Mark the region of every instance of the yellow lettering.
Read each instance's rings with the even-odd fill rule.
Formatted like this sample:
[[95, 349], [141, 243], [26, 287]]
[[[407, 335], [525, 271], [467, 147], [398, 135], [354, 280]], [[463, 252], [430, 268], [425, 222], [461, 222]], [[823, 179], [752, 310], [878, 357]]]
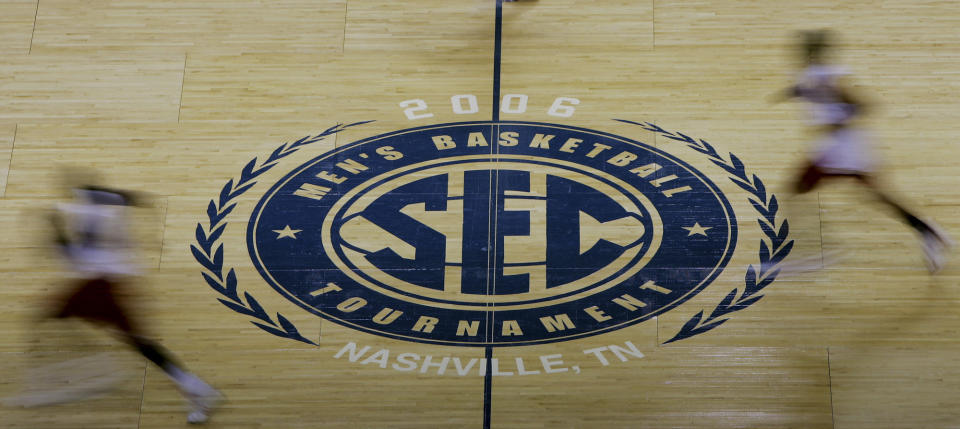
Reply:
[[347, 171], [352, 174], [356, 174], [369, 168], [353, 159], [347, 158], [335, 164], [337, 167]]
[[482, 132], [472, 132], [469, 134], [467, 146], [469, 147], [482, 146], [489, 146]]
[[558, 330], [562, 331], [568, 328], [573, 329], [575, 326], [567, 314], [559, 314], [555, 316], [551, 316], [541, 317], [540, 320], [548, 332], [554, 332]]
[[430, 333], [434, 330], [435, 326], [439, 321], [439, 319], [432, 317], [424, 316], [420, 316], [420, 317], [413, 327], [412, 330], [417, 332]]
[[537, 133], [531, 142], [529, 147], [534, 148], [549, 149], [549, 141], [556, 136], [552, 135], [545, 135]]
[[645, 289], [653, 290], [662, 294], [668, 294], [672, 292], [671, 290], [655, 284], [653, 281], [648, 281], [639, 287], [642, 289], [647, 290]]
[[321, 186], [308, 183], [303, 183], [299, 189], [294, 192], [294, 195], [298, 196], [312, 199], [319, 200], [329, 192], [331, 188]]
[[458, 326], [456, 335], [459, 336], [467, 335], [472, 336], [476, 336], [478, 333], [480, 322], [478, 321], [467, 321], [461, 320], [458, 322]]
[[326, 171], [322, 171], [315, 176], [315, 177], [335, 183], [339, 184], [347, 180], [347, 178], [339, 176], [335, 174], [330, 173]]
[[395, 321], [404, 312], [388, 308], [384, 308], [379, 312], [372, 318], [373, 322], [383, 325], [387, 325]]
[[675, 188], [668, 190], [662, 191], [663, 194], [668, 198], [673, 196], [674, 194], [691, 190], [692, 188], [689, 186], [684, 186], [679, 188]]
[[601, 310], [600, 310], [598, 306], [593, 306], [585, 309], [584, 310], [587, 314], [599, 322], [601, 322], [612, 319], [612, 317], [608, 316]]
[[578, 145], [584, 140], [572, 138], [568, 138], [568, 140], [560, 147], [559, 151], [564, 152], [571, 153], [575, 153], [574, 149], [578, 147]]
[[520, 133], [516, 132], [501, 132], [500, 135], [500, 139], [497, 143], [501, 146], [516, 146], [519, 142], [518, 138]]
[[634, 173], [639, 177], [643, 178], [646, 177], [662, 168], [659, 164], [653, 163], [646, 165], [640, 166], [629, 170], [630, 173]]
[[604, 145], [599, 143], [595, 143], [593, 144], [594, 148], [591, 151], [586, 154], [587, 157], [592, 158], [597, 157], [595, 156], [607, 149], [610, 149], [611, 147], [607, 145]]
[[357, 310], [365, 306], [368, 302], [364, 299], [359, 297], [352, 297], [345, 300], [335, 307], [342, 312], [349, 313]]
[[377, 148], [375, 152], [380, 155], [387, 160], [396, 160], [402, 158], [403, 154], [400, 152], [395, 150], [395, 148], [391, 146], [384, 146]]
[[524, 335], [519, 325], [516, 320], [505, 320], [502, 325], [502, 336], [507, 336]]
[[432, 136], [433, 143], [434, 143], [438, 150], [443, 150], [447, 149], [454, 148], [456, 145], [451, 136], [444, 135], [438, 136]]
[[618, 166], [625, 166], [629, 164], [633, 160], [637, 159], [637, 155], [626, 151], [622, 151], [621, 153], [607, 160], [607, 162], [613, 165]]
[[618, 298], [614, 298], [612, 301], [616, 304], [630, 311], [634, 311], [640, 308], [646, 307], [647, 304], [628, 294], [625, 294]]
[[314, 297], [333, 291], [342, 291], [342, 288], [332, 282], [328, 282], [325, 286], [310, 293], [310, 295]]
[[650, 180], [650, 184], [656, 187], [660, 187], [663, 183], [677, 179], [677, 175], [670, 175], [651, 181]]

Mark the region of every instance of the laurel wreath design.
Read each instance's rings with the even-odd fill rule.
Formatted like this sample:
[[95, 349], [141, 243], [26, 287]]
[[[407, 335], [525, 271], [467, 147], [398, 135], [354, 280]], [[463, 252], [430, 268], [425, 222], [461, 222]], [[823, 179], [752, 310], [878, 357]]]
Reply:
[[670, 132], [650, 122], [642, 123], [618, 119], [614, 119], [620, 122], [637, 125], [648, 131], [654, 132], [673, 140], [686, 143], [688, 147], [707, 156], [711, 162], [723, 169], [731, 175], [730, 180], [753, 196], [749, 201], [761, 216], [758, 222], [766, 238], [760, 241], [759, 266], [749, 265], [745, 276], [745, 285], [742, 291], [738, 288], [731, 290], [705, 318], [702, 310], [688, 320], [676, 335], [663, 344], [670, 343], [709, 331], [725, 323], [729, 314], [746, 308], [760, 300], [764, 296], [759, 293], [773, 282], [781, 271], [777, 267], [792, 250], [793, 240], [787, 241], [789, 230], [788, 220], [783, 219], [778, 229], [775, 217], [779, 210], [779, 204], [775, 195], [768, 196], [762, 181], [755, 174], [748, 176], [742, 161], [732, 153], [729, 153], [729, 162], [722, 157], [711, 144], [704, 140], [698, 140], [678, 132]]
[[230, 268], [224, 276], [223, 255], [223, 247], [219, 240], [228, 225], [224, 220], [236, 206], [234, 200], [247, 191], [257, 183], [255, 179], [275, 166], [282, 159], [296, 152], [302, 147], [319, 141], [352, 127], [368, 123], [374, 121], [363, 121], [350, 124], [337, 124], [314, 136], [307, 136], [291, 143], [285, 143], [275, 149], [267, 159], [259, 163], [257, 158], [252, 159], [243, 168], [238, 180], [231, 179], [223, 186], [218, 199], [211, 199], [206, 210], [209, 223], [206, 227], [201, 223], [197, 223], [196, 234], [197, 244], [189, 246], [195, 258], [206, 270], [202, 275], [207, 284], [215, 291], [224, 297], [217, 300], [236, 312], [258, 319], [250, 322], [263, 330], [279, 337], [287, 338], [313, 345], [318, 344], [302, 336], [294, 324], [277, 312], [275, 322], [249, 292], [243, 292], [243, 300], [239, 297], [237, 289], [237, 277], [234, 269]]
[[[766, 238], [760, 241], [759, 266], [748, 265], [743, 290], [734, 287], [705, 318], [702, 310], [688, 320], [675, 336], [663, 343], [665, 344], [691, 337], [714, 329], [729, 320], [728, 315], [746, 308], [760, 300], [763, 296], [760, 292], [774, 281], [781, 271], [777, 267], [791, 251], [794, 241], [788, 241], [789, 227], [787, 220], [783, 219], [778, 228], [775, 220], [780, 207], [775, 195], [768, 195], [765, 186], [757, 175], [748, 175], [741, 160], [730, 152], [728, 162], [705, 140], [698, 140], [678, 132], [670, 132], [652, 123], [615, 119], [617, 121], [634, 125], [676, 141], [686, 143], [688, 147], [706, 156], [715, 164], [730, 174], [731, 181], [752, 195], [750, 202], [760, 215], [758, 222]], [[258, 319], [250, 322], [261, 329], [278, 337], [287, 338], [313, 345], [317, 343], [302, 336], [294, 324], [277, 312], [275, 322], [249, 292], [244, 292], [242, 301], [238, 294], [236, 273], [232, 267], [223, 275], [223, 247], [219, 240], [228, 224], [224, 220], [236, 206], [234, 200], [256, 184], [256, 178], [276, 165], [282, 159], [296, 152], [301, 148], [352, 127], [374, 121], [363, 121], [345, 125], [338, 124], [315, 136], [307, 136], [294, 142], [281, 145], [261, 164], [256, 157], [245, 165], [238, 180], [231, 179], [223, 186], [218, 199], [211, 199], [207, 207], [208, 226], [198, 223], [196, 230], [197, 244], [190, 247], [194, 257], [206, 270], [202, 275], [207, 284], [225, 298], [217, 298], [221, 303], [234, 311]]]

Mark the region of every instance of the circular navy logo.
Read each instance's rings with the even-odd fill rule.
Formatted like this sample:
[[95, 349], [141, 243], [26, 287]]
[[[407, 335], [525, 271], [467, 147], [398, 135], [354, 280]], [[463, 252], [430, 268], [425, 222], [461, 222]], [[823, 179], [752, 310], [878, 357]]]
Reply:
[[568, 340], [626, 327], [662, 313], [693, 297], [721, 272], [734, 251], [738, 231], [730, 204], [712, 181], [686, 163], [645, 143], [593, 130], [551, 124], [520, 122], [466, 122], [414, 128], [371, 137], [323, 154], [291, 172], [268, 191], [255, 208], [248, 227], [248, 249], [260, 273], [277, 291], [302, 307], [329, 320], [370, 333], [411, 341], [464, 346], [505, 346]]

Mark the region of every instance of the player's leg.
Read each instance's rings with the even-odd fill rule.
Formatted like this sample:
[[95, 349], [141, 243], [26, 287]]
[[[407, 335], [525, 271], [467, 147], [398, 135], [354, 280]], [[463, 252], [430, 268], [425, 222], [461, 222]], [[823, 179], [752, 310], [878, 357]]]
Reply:
[[108, 291], [101, 298], [98, 303], [97, 319], [118, 329], [122, 338], [142, 355], [166, 374], [190, 403], [191, 408], [188, 415], [188, 422], [193, 423], [202, 423], [206, 421], [212, 409], [220, 399], [220, 393], [200, 378], [186, 370], [184, 366], [174, 358], [170, 352], [155, 342], [149, 339], [142, 333], [139, 322], [135, 322], [129, 315], [121, 296], [114, 290], [120, 286], [110, 281]]
[[861, 182], [865, 184], [882, 203], [892, 208], [900, 218], [920, 235], [924, 252], [926, 257], [929, 269], [931, 273], [939, 271], [946, 264], [946, 254], [954, 244], [952, 240], [936, 223], [930, 220], [923, 220], [893, 199], [879, 187], [875, 179], [866, 174], [856, 176]]
[[206, 382], [188, 371], [166, 349], [143, 336], [128, 332], [125, 339], [145, 357], [163, 371], [174, 383], [182, 394], [189, 400], [191, 408], [188, 415], [188, 422], [193, 423], [202, 423], [207, 420], [212, 410], [221, 399], [221, 394]]
[[100, 278], [88, 281], [79, 291], [73, 294], [64, 309], [57, 313], [57, 317], [76, 317], [113, 328], [118, 331], [121, 339], [133, 347], [142, 355], [162, 370], [173, 382], [190, 403], [188, 421], [192, 423], [202, 423], [206, 421], [211, 410], [221, 395], [205, 382], [184, 369], [182, 365], [174, 359], [171, 353], [142, 334], [140, 323], [131, 317], [122, 292], [124, 285], [117, 279]]
[[814, 163], [810, 162], [804, 169], [794, 182], [793, 191], [797, 194], [804, 194], [814, 189], [817, 185], [826, 175], [824, 171]]
[[27, 346], [24, 356], [24, 370], [20, 392], [3, 400], [5, 404], [28, 407], [51, 405], [85, 399], [107, 392], [123, 379], [124, 372], [116, 358], [108, 350], [108, 343], [102, 343], [98, 334], [74, 320], [96, 289], [96, 283], [88, 280], [79, 280], [67, 286], [66, 293], [50, 298], [43, 309], [38, 311], [24, 342]]

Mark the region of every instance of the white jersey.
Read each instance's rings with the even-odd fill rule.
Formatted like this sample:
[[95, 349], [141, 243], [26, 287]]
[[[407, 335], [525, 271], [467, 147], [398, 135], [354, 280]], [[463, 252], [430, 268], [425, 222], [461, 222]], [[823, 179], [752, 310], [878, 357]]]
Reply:
[[[127, 206], [116, 204], [99, 204], [83, 201], [76, 203], [63, 203], [57, 205], [57, 210], [63, 215], [69, 235], [70, 241], [64, 250], [72, 268], [82, 277], [93, 277], [117, 275], [133, 275], [139, 273], [139, 268], [133, 261], [133, 247], [129, 236], [126, 215]], [[108, 192], [96, 191], [76, 191], [81, 200], [95, 192], [101, 200], [115, 195], [119, 202], [123, 201], [122, 197]]]
[[875, 169], [876, 161], [870, 146], [870, 140], [863, 131], [849, 127], [845, 127], [826, 134], [822, 139], [815, 143], [811, 157], [812, 162], [826, 172], [837, 174], [854, 173], [867, 174]]
[[[837, 125], [846, 125], [856, 113], [856, 106], [846, 103], [841, 100], [837, 83], [838, 79], [849, 74], [844, 68], [825, 65], [811, 65], [800, 73], [796, 87], [797, 94], [809, 103], [809, 121], [814, 126]], [[810, 156], [813, 163], [829, 173], [868, 173], [875, 168], [875, 160], [871, 153], [868, 139], [862, 131], [846, 126], [831, 131], [816, 143]]]
[[855, 106], [843, 102], [839, 97], [837, 85], [838, 78], [850, 74], [844, 69], [836, 66], [820, 65], [810, 65], [798, 75], [796, 87], [798, 95], [809, 102], [809, 120], [812, 125], [842, 125], [849, 121], [855, 114]]

